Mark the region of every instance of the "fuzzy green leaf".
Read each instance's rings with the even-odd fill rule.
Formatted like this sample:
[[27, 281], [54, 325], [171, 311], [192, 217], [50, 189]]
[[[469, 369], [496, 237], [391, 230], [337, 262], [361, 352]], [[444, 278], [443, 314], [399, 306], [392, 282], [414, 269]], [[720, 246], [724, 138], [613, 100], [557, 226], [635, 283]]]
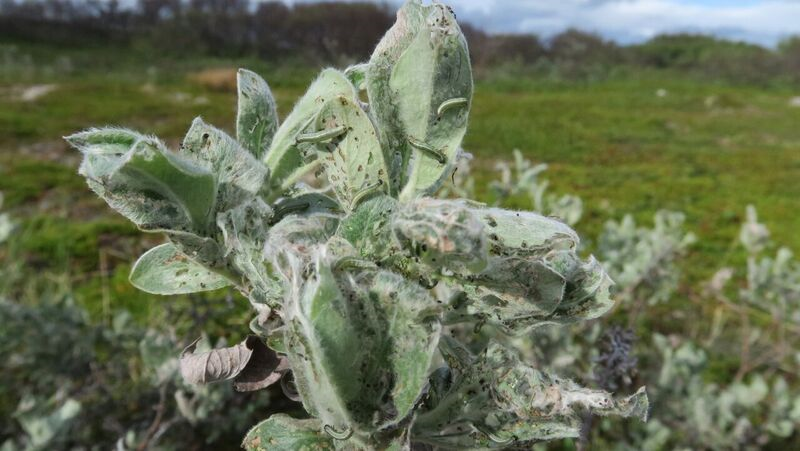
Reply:
[[419, 1], [408, 1], [399, 12], [396, 24], [381, 41], [373, 54], [367, 74], [367, 87], [370, 101], [383, 134], [384, 150], [391, 169], [392, 192], [402, 190], [401, 196], [407, 200], [422, 194], [429, 194], [437, 190], [452, 170], [460, 143], [465, 133], [473, 86], [469, 55], [466, 42], [451, 10], [438, 2], [425, 7]]
[[547, 322], [553, 324], [566, 324], [598, 318], [604, 314], [613, 307], [614, 301], [610, 295], [610, 288], [614, 283], [594, 256], [583, 262], [573, 251], [558, 251], [549, 255], [546, 261], [549, 266], [564, 277], [567, 282], [563, 299], [553, 313], [547, 318]]
[[264, 258], [264, 248], [269, 228], [268, 224], [272, 216], [272, 211], [261, 198], [257, 197], [230, 210], [217, 214], [217, 224], [222, 234], [222, 242], [224, 246], [224, 254], [227, 260], [237, 273], [242, 275], [246, 291], [251, 302], [255, 304], [266, 304], [273, 308], [279, 308], [283, 295], [281, 285], [271, 276]]
[[304, 215], [317, 214], [338, 215], [342, 213], [341, 207], [337, 201], [323, 194], [311, 192], [310, 192], [279, 199], [274, 204], [274, 213], [272, 222], [275, 223], [290, 215]]
[[73, 134], [64, 138], [67, 142], [85, 155], [92, 155], [96, 156], [105, 155], [109, 157], [118, 156], [128, 152], [136, 142], [148, 138], [155, 139], [127, 129], [112, 127], [94, 128]]
[[293, 299], [289, 307], [288, 326], [285, 335], [289, 358], [298, 390], [302, 397], [304, 405], [311, 414], [320, 418], [324, 424], [338, 428], [346, 428], [353, 422], [344, 400], [356, 398], [359, 388], [349, 367], [358, 360], [359, 338], [355, 325], [349, 325], [344, 294], [340, 291], [333, 273], [329, 266], [323, 264], [317, 270], [315, 276], [307, 281], [298, 299]]
[[166, 243], [149, 250], [139, 258], [133, 267], [129, 278], [132, 284], [139, 289], [152, 294], [167, 295], [182, 294], [214, 290], [231, 285], [230, 281], [221, 275], [213, 272], [188, 258], [171, 243]]
[[167, 231], [166, 235], [179, 251], [194, 261], [208, 268], [214, 268], [221, 271], [227, 271], [227, 266], [224, 257], [224, 252], [218, 241], [214, 238], [204, 236], [200, 236], [194, 233], [171, 231]]
[[[559, 221], [533, 213], [475, 207], [464, 201], [423, 199], [412, 202], [393, 219], [394, 231], [399, 241], [427, 265], [436, 269], [446, 268], [451, 275], [445, 278], [465, 293], [469, 302], [456, 306], [447, 316], [447, 323], [483, 319], [500, 326], [506, 333], [523, 334], [536, 327], [548, 324], [564, 324], [598, 317], [614, 306], [609, 291], [612, 281], [593, 257], [584, 263], [575, 253], [580, 239], [574, 231]], [[431, 252], [446, 248], [450, 253]], [[467, 227], [471, 220], [477, 224]]]
[[265, 154], [271, 143], [273, 137], [278, 128], [279, 119], [274, 98], [266, 81], [254, 72], [240, 68], [237, 74], [238, 90], [238, 111], [236, 124], [237, 134], [237, 141], [258, 160]]
[[217, 182], [213, 173], [192, 160], [167, 150], [159, 140], [130, 131], [113, 129], [92, 129], [66, 138], [68, 142], [80, 150], [85, 156], [78, 172], [85, 177], [90, 187], [112, 207], [145, 231], [170, 230], [203, 233], [208, 230], [216, 203]]
[[303, 451], [318, 451], [333, 450], [334, 446], [332, 440], [322, 432], [322, 426], [318, 420], [314, 419], [300, 420], [292, 418], [284, 414], [274, 414], [267, 419], [254, 426], [247, 434], [243, 440], [242, 447], [248, 451], [294, 450]]
[[426, 10], [420, 1], [412, 0], [407, 2], [397, 11], [397, 19], [395, 23], [376, 46], [366, 70], [366, 84], [370, 105], [373, 112], [381, 135], [382, 147], [390, 173], [390, 193], [396, 196], [402, 187], [406, 177], [404, 170], [408, 161], [408, 146], [404, 125], [400, 121], [390, 82], [392, 71], [398, 60], [423, 25], [426, 17]]
[[[401, 196], [406, 199], [435, 192], [452, 170], [459, 146], [466, 131], [473, 86], [470, 62], [466, 42], [451, 11], [443, 5], [433, 4], [428, 19], [427, 27], [423, 28], [399, 60], [391, 75], [390, 84], [393, 91], [398, 93], [396, 101], [400, 118], [404, 124], [410, 149], [408, 175]], [[439, 157], [421, 150], [415, 142], [423, 143], [438, 153]]]
[[369, 63], [364, 63], [362, 64], [357, 64], [349, 67], [345, 70], [345, 74], [357, 90], [361, 90], [366, 89], [366, 75], [369, 68]]
[[551, 314], [561, 303], [565, 293], [566, 281], [563, 276], [547, 265], [544, 261], [522, 257], [511, 256], [492, 258], [487, 268], [479, 274], [469, 278], [468, 284], [475, 286], [472, 290], [467, 288], [467, 292], [478, 298], [478, 310], [503, 322], [534, 316], [545, 316]]
[[376, 196], [362, 204], [354, 211], [343, 219], [339, 231], [340, 235], [350, 242], [359, 252], [361, 256], [372, 259], [380, 259], [386, 256], [393, 243], [390, 224], [393, 216], [400, 207], [396, 200], [388, 196]]
[[444, 269], [458, 273], [479, 273], [486, 267], [488, 260], [487, 240], [484, 225], [468, 206], [461, 202], [422, 198], [403, 205], [393, 217], [391, 226], [395, 237], [402, 246], [427, 265], [437, 269]]
[[304, 154], [313, 145], [297, 143], [297, 137], [313, 122], [322, 106], [329, 100], [338, 96], [343, 96], [350, 99], [355, 99], [357, 95], [352, 85], [345, 75], [333, 69], [325, 69], [309, 88], [305, 95], [298, 101], [293, 110], [276, 132], [269, 151], [262, 160], [270, 168], [272, 180], [272, 186], [276, 187], [280, 186], [284, 180], [298, 168], [302, 167], [305, 162]]
[[326, 172], [327, 177], [343, 207], [349, 211], [367, 195], [383, 192], [388, 185], [388, 171], [383, 159], [377, 134], [371, 121], [365, 112], [356, 103], [344, 96], [339, 96], [325, 103], [316, 119], [316, 130], [328, 130], [344, 127], [345, 133], [327, 142], [317, 143], [317, 156]]
[[581, 387], [572, 381], [539, 371], [521, 362], [513, 351], [492, 341], [486, 350], [478, 356], [474, 356], [456, 340], [446, 336], [440, 341], [440, 350], [449, 368], [446, 377], [436, 384], [438, 397], [428, 400], [427, 408], [423, 408], [414, 426], [414, 438], [426, 443], [451, 448], [501, 448], [525, 446], [538, 441], [579, 436], [581, 423], [580, 412], [587, 411], [600, 415], [615, 415], [638, 418], [643, 421], [647, 419], [648, 401], [643, 388], [630, 397], [613, 398], [610, 393]]
[[500, 253], [512, 250], [528, 253], [535, 253], [541, 250], [547, 251], [552, 248], [563, 248], [572, 249], [577, 248], [580, 241], [577, 233], [561, 221], [530, 212], [506, 210], [497, 208], [480, 208], [473, 211], [487, 225], [487, 231], [490, 235], [490, 247]]
[[476, 275], [466, 276], [457, 275], [456, 279], [470, 300], [459, 308], [466, 311], [454, 311], [448, 317], [448, 322], [455, 322], [474, 318], [475, 313], [497, 325], [506, 333], [517, 335], [528, 333], [531, 329], [550, 324], [568, 324], [596, 318], [607, 312], [614, 304], [609, 292], [612, 282], [599, 263], [593, 257], [584, 263], [573, 251], [553, 251], [543, 258], [534, 256], [520, 256], [492, 257], [486, 270]]
[[411, 411], [418, 399], [426, 383], [427, 372], [431, 362], [432, 356], [438, 342], [440, 328], [436, 319], [440, 312], [434, 299], [424, 290], [414, 283], [407, 281], [398, 275], [384, 271], [376, 275], [368, 292], [369, 301], [380, 303], [386, 317], [385, 346], [390, 349], [391, 354], [389, 363], [393, 369], [394, 381], [391, 392], [391, 398], [397, 411], [397, 418], [405, 418]]
[[427, 372], [439, 334], [438, 306], [423, 289], [395, 274], [383, 271], [359, 270], [350, 274], [344, 266], [333, 268], [319, 258], [317, 263], [315, 276], [307, 282], [300, 299], [291, 308], [293, 314], [286, 338], [293, 370], [306, 407], [326, 424], [339, 430], [353, 430], [357, 434], [368, 434], [388, 425], [396, 424], [410, 413], [426, 382]]
[[243, 203], [259, 193], [269, 176], [269, 172], [265, 166], [257, 160], [234, 139], [222, 131], [203, 122], [201, 118], [196, 118], [184, 138], [181, 148], [181, 154], [192, 159], [216, 175], [219, 186], [219, 191], [217, 195], [217, 211], [226, 211]]

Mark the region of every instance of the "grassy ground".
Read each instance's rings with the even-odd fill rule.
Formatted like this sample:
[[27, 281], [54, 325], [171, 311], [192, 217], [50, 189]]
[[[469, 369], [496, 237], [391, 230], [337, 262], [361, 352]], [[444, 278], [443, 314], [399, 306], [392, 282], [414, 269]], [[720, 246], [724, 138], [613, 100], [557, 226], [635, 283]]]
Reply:
[[[790, 106], [789, 100], [800, 93], [800, 87], [735, 86], [669, 73], [624, 74], [593, 82], [568, 82], [525, 76], [520, 70], [490, 75], [478, 81], [470, 127], [464, 146], [477, 156], [476, 172], [481, 182], [491, 179], [495, 159], [509, 158], [514, 147], [522, 150], [528, 159], [551, 164], [547, 176], [555, 190], [582, 196], [587, 210], [577, 229], [590, 240], [597, 235], [605, 221], [631, 212], [641, 222], [648, 222], [655, 211], [666, 208], [687, 212], [688, 225], [700, 238], [683, 265], [690, 288], [724, 264], [740, 263], [744, 257], [732, 247], [747, 203], [755, 204], [777, 242], [800, 250], [800, 215], [794, 214], [800, 207], [800, 108]], [[78, 156], [59, 137], [90, 126], [113, 124], [155, 134], [176, 146], [192, 118], [200, 114], [211, 123], [231, 131], [233, 125], [235, 97], [229, 71], [199, 73], [205, 66], [234, 67], [243, 63], [257, 70], [270, 81], [284, 116], [315, 73], [314, 69], [268, 66], [258, 62], [205, 61], [192, 63], [158, 62], [152, 65], [124, 60], [107, 53], [76, 53], [62, 72], [57, 62], [39, 67], [37, 61], [48, 59], [46, 51], [30, 48], [33, 64], [5, 68], [0, 74], [0, 187], [10, 209], [23, 223], [11, 249], [32, 271], [69, 270], [78, 300], [100, 316], [119, 306], [131, 309], [141, 320], [153, 319], [153, 305], [164, 301], [137, 292], [125, 281], [130, 261], [161, 238], [144, 237], [97, 200], [76, 174]], [[54, 90], [32, 101], [19, 100], [27, 88], [40, 84], [54, 84]]]
[[573, 192], [583, 197], [588, 211], [578, 230], [592, 238], [607, 218], [631, 212], [639, 221], [646, 221], [660, 208], [686, 211], [689, 226], [700, 238], [686, 265], [692, 277], [703, 277], [726, 262], [747, 203], [756, 205], [763, 220], [771, 227], [776, 241], [799, 250], [800, 216], [795, 214], [800, 204], [800, 185], [795, 181], [800, 172], [800, 108], [788, 106], [790, 98], [800, 90], [723, 85], [667, 74], [643, 74], [639, 76], [585, 84], [558, 84], [533, 81], [479, 83], [466, 146], [482, 157], [507, 155], [508, 149], [519, 148], [531, 159], [550, 163], [548, 177], [557, 191]]

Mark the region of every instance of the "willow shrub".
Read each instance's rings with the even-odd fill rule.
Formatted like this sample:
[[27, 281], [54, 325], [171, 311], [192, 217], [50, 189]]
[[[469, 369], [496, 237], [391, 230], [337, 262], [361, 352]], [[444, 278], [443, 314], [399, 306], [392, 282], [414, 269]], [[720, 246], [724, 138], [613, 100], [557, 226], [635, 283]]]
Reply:
[[[280, 122], [268, 84], [252, 71], [240, 70], [236, 139], [196, 118], [178, 150], [172, 151], [156, 138], [121, 128], [90, 129], [65, 138], [85, 155], [80, 170], [93, 191], [145, 232], [164, 233], [168, 241], [142, 255], [132, 270], [131, 282], [144, 291], [166, 295], [234, 287], [248, 298], [257, 313], [250, 326], [254, 334], [240, 345], [197, 354], [192, 345], [183, 352], [181, 370], [190, 383], [207, 383], [231, 378], [240, 390], [256, 390], [292, 375], [297, 394], [309, 414], [306, 420], [276, 414], [252, 428], [243, 442], [247, 449], [409, 449], [412, 442], [447, 448], [499, 448], [579, 435], [580, 410], [645, 418], [648, 404], [643, 390], [623, 399], [538, 370], [520, 360], [516, 351], [494, 340], [482, 347], [468, 337], [477, 324], [491, 323], [501, 334], [520, 335], [545, 324], [567, 324], [599, 317], [611, 307], [609, 278], [598, 261], [577, 256], [578, 235], [562, 222], [533, 213], [490, 208], [469, 200], [442, 200], [431, 197], [452, 174], [467, 125], [474, 85], [466, 42], [450, 7], [411, 0], [399, 10], [397, 21], [378, 45], [369, 61], [343, 71], [324, 69], [287, 117]], [[438, 300], [433, 287], [446, 283], [449, 298]]]

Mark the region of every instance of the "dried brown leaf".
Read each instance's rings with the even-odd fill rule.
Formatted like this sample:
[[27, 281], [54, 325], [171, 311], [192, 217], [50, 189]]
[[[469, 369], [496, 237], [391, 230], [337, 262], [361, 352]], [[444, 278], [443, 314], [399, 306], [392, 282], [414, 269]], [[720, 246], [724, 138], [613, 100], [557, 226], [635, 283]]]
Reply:
[[281, 377], [289, 368], [288, 360], [283, 356], [278, 355], [276, 352], [269, 348], [259, 339], [253, 336], [253, 341], [255, 344], [252, 355], [249, 362], [242, 371], [234, 380], [234, 388], [238, 391], [253, 391], [265, 388], [279, 381]]
[[242, 342], [234, 346], [196, 354], [194, 352], [199, 339], [190, 344], [181, 354], [180, 363], [181, 374], [186, 382], [192, 384], [204, 384], [234, 379], [234, 388], [240, 391], [250, 391], [262, 389], [278, 381], [282, 373], [288, 369], [286, 359], [267, 347], [258, 337], [251, 335]]

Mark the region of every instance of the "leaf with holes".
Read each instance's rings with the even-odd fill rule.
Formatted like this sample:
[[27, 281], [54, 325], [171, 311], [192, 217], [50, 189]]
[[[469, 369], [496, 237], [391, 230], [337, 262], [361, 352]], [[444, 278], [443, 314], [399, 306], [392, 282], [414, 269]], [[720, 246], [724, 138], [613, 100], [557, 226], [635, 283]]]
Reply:
[[325, 69], [309, 88], [305, 95], [298, 101], [293, 110], [280, 126], [273, 139], [272, 144], [263, 161], [270, 168], [273, 187], [279, 187], [297, 169], [305, 165], [306, 159], [305, 153], [310, 149], [312, 144], [297, 142], [297, 137], [305, 131], [313, 122], [322, 106], [329, 100], [338, 96], [343, 96], [350, 99], [355, 99], [357, 95], [354, 88], [345, 75], [335, 69]]
[[266, 153], [277, 130], [279, 121], [274, 98], [266, 81], [254, 72], [240, 68], [237, 74], [238, 98], [238, 110], [236, 123], [237, 139], [242, 146], [246, 149], [258, 160]]
[[265, 166], [258, 161], [234, 139], [221, 130], [207, 124], [200, 118], [196, 118], [184, 138], [181, 148], [181, 154], [192, 159], [216, 175], [219, 186], [217, 197], [217, 211], [225, 211], [235, 207], [257, 195], [268, 180], [269, 172]]
[[327, 178], [344, 208], [351, 210], [368, 196], [383, 192], [388, 187], [388, 173], [375, 129], [367, 114], [351, 100], [342, 95], [327, 102], [320, 111], [316, 120], [316, 129], [321, 131], [328, 130], [342, 130], [341, 134], [330, 139], [317, 144], [317, 157], [325, 171]]
[[533, 368], [521, 362], [514, 351], [495, 342], [490, 342], [484, 352], [475, 357], [456, 339], [445, 336], [440, 343], [440, 351], [447, 365], [435, 381], [436, 397], [428, 400], [414, 425], [414, 436], [429, 444], [450, 448], [503, 448], [513, 445], [520, 446], [546, 440], [579, 436], [582, 423], [580, 413], [586, 411], [599, 415], [615, 415], [637, 418], [645, 422], [648, 411], [648, 400], [643, 388], [629, 397], [615, 398], [605, 391], [583, 388], [572, 381]]
[[248, 451], [296, 450], [317, 451], [334, 451], [333, 440], [322, 432], [322, 427], [319, 421], [315, 419], [298, 420], [283, 414], [275, 414], [253, 427], [245, 437], [241, 447]]
[[167, 295], [183, 294], [214, 290], [232, 285], [231, 281], [219, 274], [213, 272], [193, 261], [181, 252], [171, 243], [166, 243], [151, 249], [140, 257], [133, 267], [129, 278], [132, 284], [139, 289], [152, 294]]
[[466, 130], [473, 89], [472, 75], [466, 41], [451, 10], [447, 6], [437, 3], [426, 6], [411, 0], [398, 12], [398, 22], [382, 40], [372, 57], [367, 75], [367, 82], [370, 104], [374, 105], [378, 122], [386, 134], [384, 138], [388, 160], [394, 165], [392, 169], [393, 188], [401, 190], [401, 198], [405, 200], [436, 191], [453, 169], [459, 146]]
[[316, 259], [316, 271], [298, 300], [291, 306], [293, 314], [286, 337], [290, 361], [295, 372], [298, 387], [307, 408], [321, 419], [324, 424], [339, 430], [352, 430], [356, 436], [366, 435], [399, 422], [408, 415], [418, 399], [426, 382], [428, 368], [438, 339], [440, 307], [424, 289], [398, 275], [384, 271], [359, 270], [349, 266], [327, 263], [323, 254]]
[[85, 155], [78, 172], [86, 178], [89, 186], [113, 208], [132, 221], [143, 230], [150, 231], [172, 230], [189, 232], [204, 233], [208, 230], [216, 204], [217, 182], [213, 172], [192, 160], [170, 151], [157, 139], [122, 129], [109, 128], [105, 129], [92, 129], [67, 137], [67, 141]]

